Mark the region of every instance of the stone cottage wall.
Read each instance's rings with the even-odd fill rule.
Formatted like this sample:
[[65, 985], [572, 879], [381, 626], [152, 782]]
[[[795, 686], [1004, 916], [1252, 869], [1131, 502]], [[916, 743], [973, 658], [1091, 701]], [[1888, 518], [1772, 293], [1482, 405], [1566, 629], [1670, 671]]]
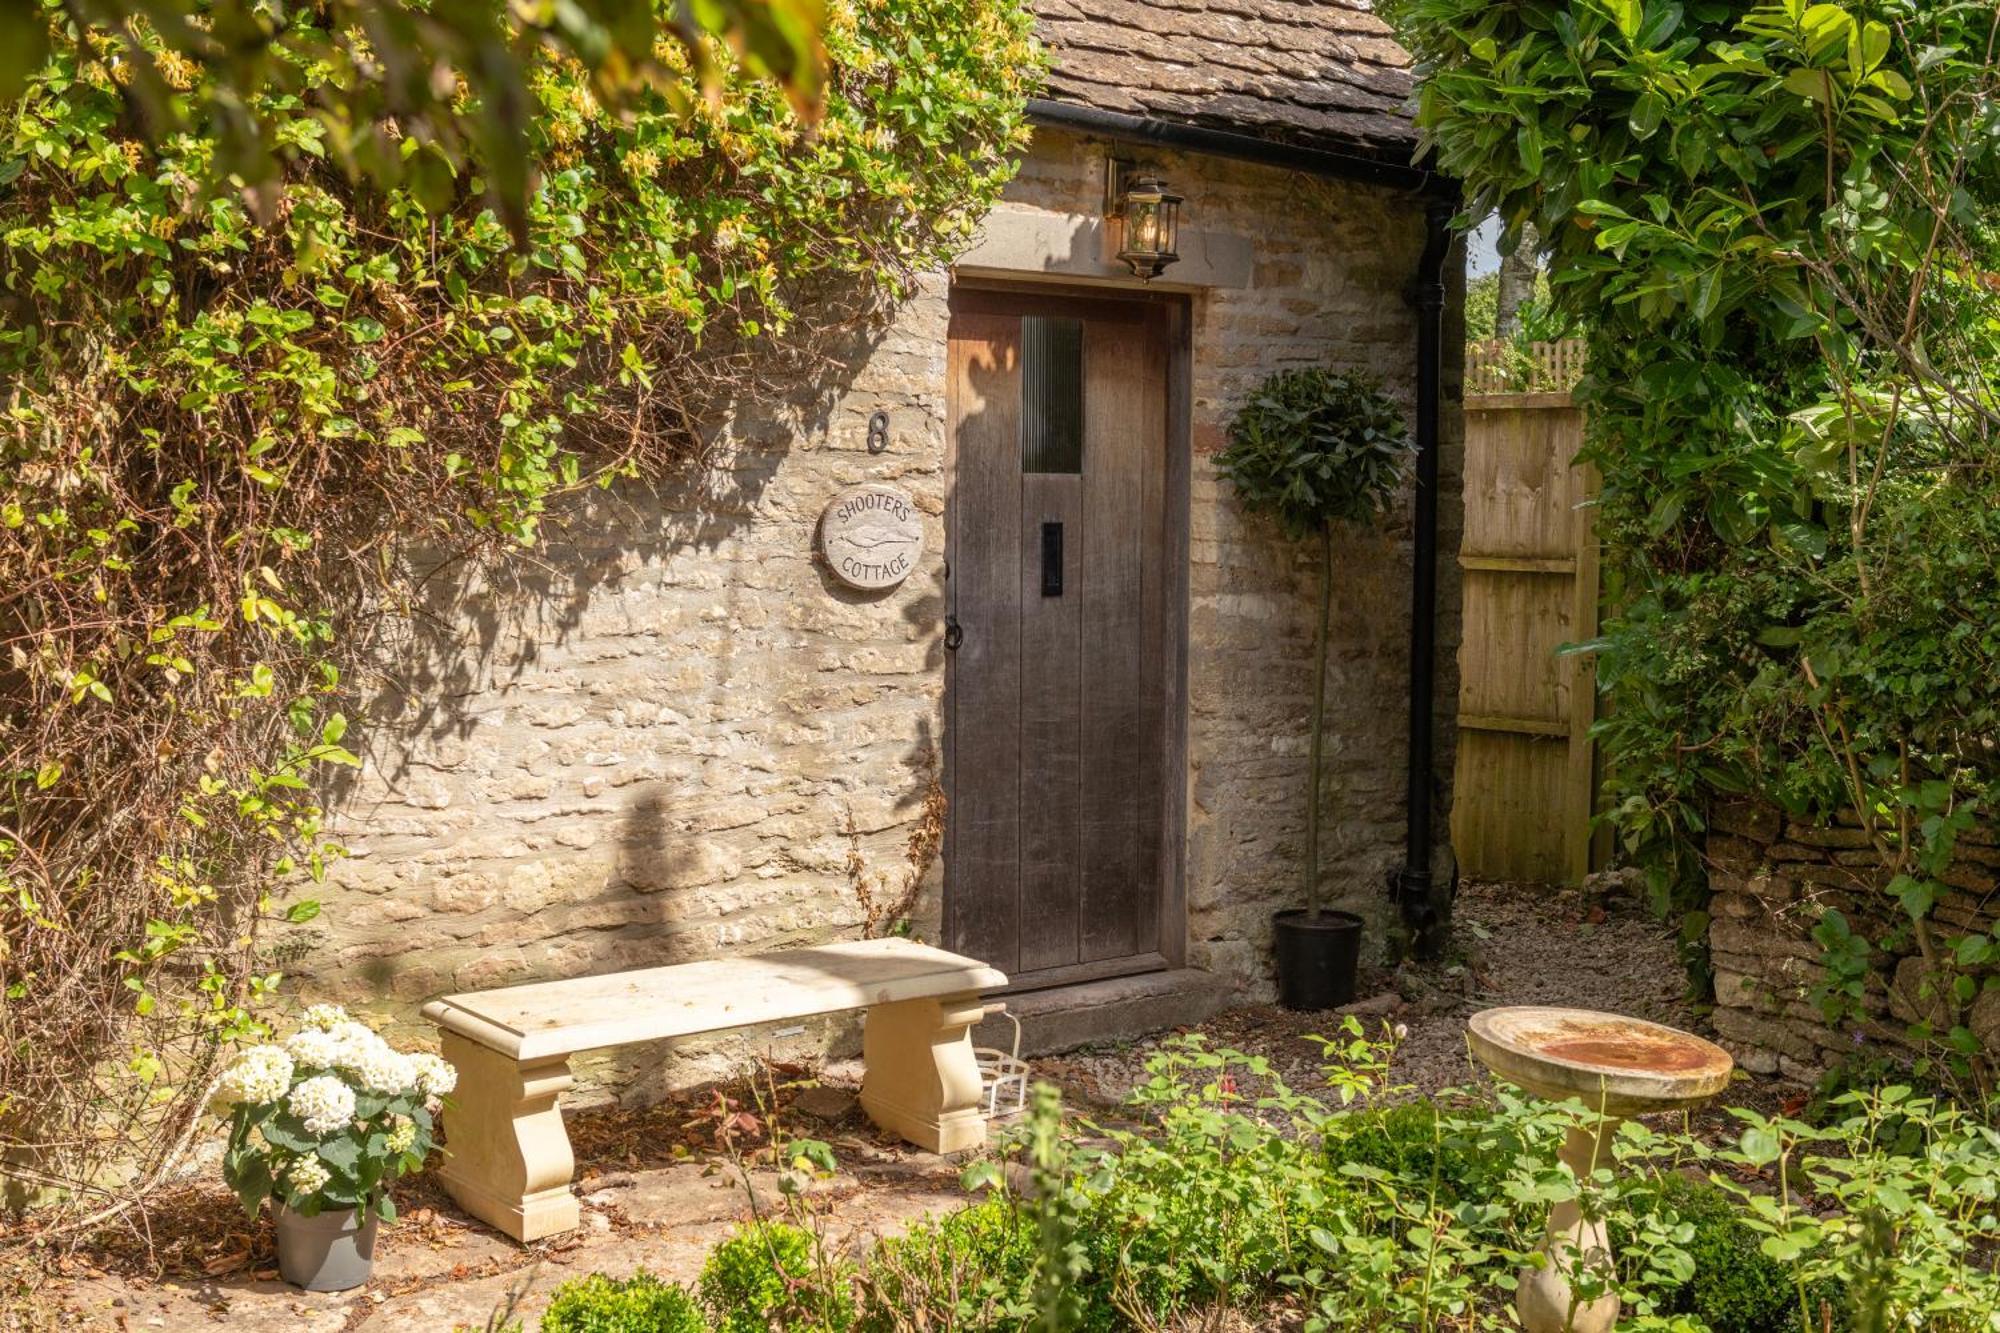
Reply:
[[[290, 940], [288, 966], [308, 994], [340, 996], [402, 1023], [438, 993], [856, 936], [862, 921], [852, 858], [874, 873], [900, 874], [940, 757], [947, 275], [931, 274], [888, 323], [831, 348], [811, 382], [752, 396], [719, 427], [705, 465], [651, 488], [625, 487], [575, 506], [543, 550], [495, 571], [441, 563], [411, 587], [411, 615], [387, 617], [360, 742], [368, 768], [338, 804], [334, 828], [354, 853], [331, 872], [324, 915]], [[1250, 249], [1246, 284], [1194, 292], [1189, 851], [1190, 964], [1230, 976], [1248, 999], [1269, 995], [1268, 913], [1296, 902], [1314, 601], [1310, 553], [1241, 515], [1211, 467], [1235, 403], [1270, 371], [1322, 362], [1373, 369], [1407, 403], [1413, 389], [1414, 316], [1403, 296], [1422, 245], [1421, 203], [1379, 189], [1311, 180], [1260, 166], [1165, 154], [1147, 157], [1188, 194], [1183, 226]], [[1382, 877], [1400, 860], [1410, 551], [1406, 506], [1380, 531], [1342, 540], [1334, 608], [1325, 858], [1332, 897], [1384, 918]], [[827, 498], [857, 481], [896, 482], [923, 511], [928, 546], [914, 576], [885, 594], [846, 590], [817, 563], [813, 527]], [[1094, 214], [1101, 206], [1102, 148], [1045, 132], [1007, 198], [1014, 207]], [[1438, 771], [1448, 776], [1459, 595], [1455, 568], [1440, 562]], [[758, 1050], [842, 1040], [819, 1029], [677, 1048], [676, 1080]], [[1459, 414], [1446, 410], [1439, 550], [1458, 546]], [[917, 928], [935, 938], [942, 874], [932, 866], [917, 906]], [[867, 420], [879, 408], [891, 419], [887, 451], [867, 452]], [[657, 1065], [648, 1052], [624, 1053], [630, 1070]]]
[[[1707, 847], [1711, 895], [1709, 941], [1716, 971], [1714, 1026], [1745, 1069], [1809, 1077], [1865, 1047], [1908, 1050], [1911, 1024], [1930, 1022], [1941, 1034], [1947, 1022], [1927, 976], [1949, 985], [1949, 976], [1928, 971], [1913, 942], [1894, 954], [1879, 953], [1867, 978], [1861, 1016], [1830, 1023], [1809, 996], [1824, 979], [1823, 951], [1811, 932], [1829, 909], [1841, 912], [1855, 932], [1879, 942], [1907, 924], [1897, 903], [1882, 891], [1889, 877], [1857, 820], [1824, 827], [1793, 820], [1768, 803], [1729, 802], [1712, 812]], [[1936, 930], [1945, 938], [1991, 930], [2000, 918], [2000, 836], [1977, 829], [1960, 840], [1946, 895], [1932, 908]], [[1989, 1053], [2000, 1058], [2000, 990], [1977, 998], [1964, 1020]]]

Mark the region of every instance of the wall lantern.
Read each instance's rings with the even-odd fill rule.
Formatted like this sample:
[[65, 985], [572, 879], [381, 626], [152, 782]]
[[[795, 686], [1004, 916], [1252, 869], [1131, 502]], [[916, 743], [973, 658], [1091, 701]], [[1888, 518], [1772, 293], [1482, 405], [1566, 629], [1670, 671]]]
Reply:
[[1149, 172], [1132, 172], [1127, 164], [1114, 159], [1109, 164], [1109, 177], [1115, 184], [1115, 198], [1108, 200], [1108, 211], [1122, 219], [1122, 245], [1117, 255], [1138, 277], [1149, 280], [1160, 275], [1171, 264], [1177, 261], [1178, 216], [1183, 197], [1170, 191], [1162, 180]]

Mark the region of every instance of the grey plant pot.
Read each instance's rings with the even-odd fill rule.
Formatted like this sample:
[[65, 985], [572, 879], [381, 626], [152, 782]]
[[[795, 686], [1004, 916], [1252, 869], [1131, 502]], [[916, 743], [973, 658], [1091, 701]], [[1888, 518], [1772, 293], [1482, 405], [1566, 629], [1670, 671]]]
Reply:
[[281, 1205], [276, 1208], [277, 1242], [280, 1274], [285, 1281], [309, 1291], [340, 1291], [359, 1286], [371, 1277], [378, 1218], [371, 1209], [363, 1221], [360, 1209], [327, 1209], [309, 1218]]

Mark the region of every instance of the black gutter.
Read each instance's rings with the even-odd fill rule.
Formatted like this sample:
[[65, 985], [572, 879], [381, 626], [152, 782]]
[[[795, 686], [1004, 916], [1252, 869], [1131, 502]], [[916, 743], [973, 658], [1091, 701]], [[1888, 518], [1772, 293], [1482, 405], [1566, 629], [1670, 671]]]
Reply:
[[1084, 134], [1252, 162], [1325, 176], [1356, 180], [1392, 188], [1457, 196], [1457, 183], [1426, 169], [1396, 160], [1273, 141], [1248, 134], [1138, 116], [1034, 97], [1027, 102], [1027, 116], [1033, 123]]
[[1455, 199], [1435, 198], [1427, 202], [1425, 247], [1420, 258], [1414, 291], [1418, 328], [1413, 570], [1409, 659], [1408, 775], [1405, 865], [1396, 878], [1396, 898], [1416, 958], [1427, 961], [1442, 957], [1448, 937], [1448, 921], [1433, 884], [1431, 859], [1434, 740], [1435, 625], [1437, 592], [1437, 493], [1446, 260], [1451, 246], [1451, 221], [1458, 207]]
[[1434, 712], [1437, 580], [1437, 500], [1446, 262], [1451, 244], [1450, 223], [1460, 205], [1459, 183], [1423, 167], [1334, 150], [1296, 146], [1235, 132], [1148, 118], [1038, 98], [1028, 100], [1027, 115], [1033, 123], [1087, 135], [1233, 159], [1404, 190], [1426, 196], [1424, 245], [1411, 293], [1417, 312], [1416, 446], [1412, 591], [1408, 678], [1409, 695], [1405, 862], [1393, 879], [1393, 890], [1415, 957], [1426, 961], [1441, 958], [1448, 940], [1447, 902], [1441, 904], [1433, 878], [1431, 851], [1434, 774]]

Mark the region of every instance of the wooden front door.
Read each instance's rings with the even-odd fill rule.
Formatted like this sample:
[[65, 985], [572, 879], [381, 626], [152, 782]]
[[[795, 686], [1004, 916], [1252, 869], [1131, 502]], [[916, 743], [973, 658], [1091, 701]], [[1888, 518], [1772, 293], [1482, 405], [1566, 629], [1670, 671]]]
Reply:
[[948, 528], [947, 794], [945, 924], [948, 946], [1004, 970], [1019, 983], [1042, 985], [1163, 967], [1163, 801], [1168, 652], [1166, 502], [1169, 308], [1154, 302], [1035, 296], [960, 290], [952, 299], [949, 384], [952, 484]]

